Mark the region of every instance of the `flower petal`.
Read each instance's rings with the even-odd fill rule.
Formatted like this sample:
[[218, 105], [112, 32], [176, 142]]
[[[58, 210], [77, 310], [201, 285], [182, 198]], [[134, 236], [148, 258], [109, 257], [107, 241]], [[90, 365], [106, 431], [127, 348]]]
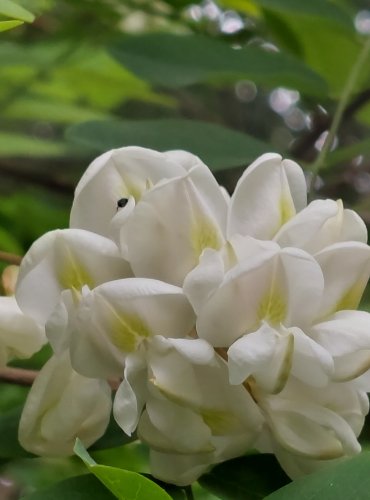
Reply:
[[66, 289], [73, 289], [79, 292], [85, 284], [92, 288], [103, 282], [132, 275], [131, 271], [127, 263], [120, 257], [117, 246], [109, 239], [87, 231], [76, 229], [66, 229], [53, 231], [45, 234], [34, 243], [23, 259], [20, 268], [16, 291], [16, 299], [21, 309], [26, 313], [31, 315], [42, 324], [45, 323], [60, 299], [61, 292]]
[[19, 431], [19, 441], [24, 448], [38, 455], [53, 456], [65, 456], [72, 455], [76, 437], [79, 437], [87, 448], [104, 434], [109, 421], [111, 406], [111, 391], [107, 383], [101, 380], [85, 378], [75, 372], [70, 365], [69, 356], [66, 351], [61, 357], [52, 357], [44, 366], [38, 375], [30, 391], [21, 417]]
[[[213, 177], [204, 174], [204, 168], [196, 166], [185, 176], [176, 178], [158, 185], [144, 196], [121, 231], [121, 241], [122, 247], [127, 247], [128, 259], [136, 276], [142, 276], [159, 279], [181, 286], [186, 274], [198, 264], [200, 256], [204, 249], [209, 248], [220, 249], [224, 242], [222, 226], [226, 217], [226, 203]], [[176, 210], [171, 209], [176, 206]]]
[[325, 288], [319, 313], [319, 317], [322, 318], [342, 309], [355, 309], [357, 308], [370, 275], [370, 247], [362, 243], [352, 242], [343, 242], [330, 246], [318, 253], [315, 257], [323, 272], [325, 284]]
[[252, 236], [259, 239], [271, 239], [281, 227], [285, 223], [306, 205], [306, 183], [302, 169], [295, 163], [289, 160], [282, 160], [280, 155], [269, 153], [261, 156], [247, 169], [239, 180], [232, 196], [228, 221], [227, 234], [228, 238], [237, 233]]

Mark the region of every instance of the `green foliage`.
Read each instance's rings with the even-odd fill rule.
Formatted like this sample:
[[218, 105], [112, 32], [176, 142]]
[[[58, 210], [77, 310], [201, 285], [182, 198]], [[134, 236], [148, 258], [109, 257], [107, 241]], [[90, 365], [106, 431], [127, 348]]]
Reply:
[[132, 144], [164, 151], [174, 149], [183, 149], [191, 151], [202, 159], [214, 170], [246, 164], [251, 161], [257, 156], [269, 150], [268, 145], [250, 136], [226, 128], [219, 125], [198, 121], [166, 119], [167, 120], [155, 120], [96, 122], [85, 123], [71, 127], [68, 132], [68, 137], [77, 143], [88, 147], [97, 152], [103, 152], [110, 149]]
[[143, 476], [137, 473], [114, 467], [99, 465], [93, 460], [83, 446], [81, 442], [77, 439], [75, 449], [76, 454], [80, 457], [91, 472], [120, 500], [146, 500], [150, 498], [152, 500], [170, 500], [171, 498], [166, 492], [155, 483]]
[[87, 474], [73, 477], [57, 483], [48, 488], [44, 489], [23, 497], [23, 500], [64, 500], [68, 497], [68, 500], [111, 500], [115, 498], [99, 481], [93, 474]]
[[299, 479], [269, 495], [266, 500], [324, 500], [353, 499], [364, 500], [369, 497], [370, 479], [369, 471], [370, 469], [370, 452], [365, 452], [360, 455], [328, 467], [311, 475]]
[[249, 79], [267, 86], [283, 86], [296, 88], [309, 94], [322, 95], [326, 90], [324, 82], [311, 70], [298, 61], [283, 54], [267, 52], [257, 48], [245, 48], [236, 50], [216, 40], [197, 35], [187, 36], [181, 36], [169, 34], [145, 34], [147, 35], [126, 37], [110, 49], [116, 59], [145, 80], [167, 87], [188, 85], [200, 82], [219, 81], [233, 81], [243, 78]]
[[210, 472], [202, 476], [200, 480], [200, 484], [207, 489], [221, 498], [227, 500], [256, 500], [265, 498], [265, 496], [288, 483], [289, 479], [282, 470], [276, 459], [273, 455], [251, 455], [234, 459], [214, 467]]

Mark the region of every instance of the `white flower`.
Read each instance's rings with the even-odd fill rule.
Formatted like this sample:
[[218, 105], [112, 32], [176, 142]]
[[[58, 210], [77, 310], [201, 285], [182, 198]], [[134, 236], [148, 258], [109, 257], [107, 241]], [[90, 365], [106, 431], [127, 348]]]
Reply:
[[194, 328], [195, 318], [191, 307], [181, 288], [156, 280], [141, 278], [129, 278], [105, 283], [83, 296], [79, 305], [73, 325], [71, 341], [71, 357], [74, 368], [82, 374], [86, 376], [107, 378], [122, 375], [125, 360], [128, 355], [136, 352], [141, 348], [145, 349], [155, 335], [160, 335], [177, 338], [184, 337]]
[[26, 358], [30, 357], [39, 350], [45, 344], [46, 340], [44, 329], [29, 315], [26, 315], [20, 310], [14, 297], [0, 297], [0, 368], [6, 365], [8, 361], [14, 358]]
[[349, 241], [367, 242], [367, 232], [365, 224], [353, 210], [344, 209], [341, 201], [336, 202], [332, 200], [318, 200], [311, 202], [306, 208], [306, 183], [302, 169], [295, 163], [289, 160], [283, 160], [278, 154], [265, 154], [260, 157], [247, 169], [239, 180], [231, 199], [228, 216], [227, 237], [231, 239], [235, 234], [248, 235], [263, 240], [273, 239], [283, 247], [297, 247], [313, 254], [334, 243]]
[[195, 480], [213, 464], [243, 454], [252, 447], [263, 424], [261, 413], [249, 393], [241, 386], [229, 386], [227, 367], [222, 358], [217, 356], [211, 346], [201, 339], [168, 339], [158, 336], [153, 340], [146, 354], [145, 369], [143, 359], [141, 365], [138, 359], [125, 368], [125, 381], [118, 390], [114, 405], [114, 413], [117, 421], [126, 432], [128, 428], [132, 432], [138, 421], [138, 435], [151, 448], [151, 468], [154, 475], [163, 480], [180, 485], [189, 484]]
[[324, 388], [313, 388], [292, 378], [282, 392], [274, 396], [261, 393], [254, 386], [253, 393], [266, 419], [266, 428], [262, 434], [262, 438], [257, 446], [262, 452], [271, 452], [275, 453], [280, 463], [288, 474], [292, 478], [311, 472], [334, 460], [358, 453], [361, 449], [357, 439], [363, 426], [365, 417], [369, 408], [368, 398], [366, 392], [357, 390], [354, 384], [330, 384]]
[[71, 368], [68, 351], [59, 357], [54, 356], [46, 363], [38, 375], [28, 395], [21, 419], [19, 430], [19, 441], [24, 448], [38, 455], [53, 456], [65, 456], [72, 455], [76, 437], [80, 438], [86, 447], [90, 445], [103, 435], [109, 422], [111, 407], [111, 390], [106, 381], [86, 378], [77, 373]]

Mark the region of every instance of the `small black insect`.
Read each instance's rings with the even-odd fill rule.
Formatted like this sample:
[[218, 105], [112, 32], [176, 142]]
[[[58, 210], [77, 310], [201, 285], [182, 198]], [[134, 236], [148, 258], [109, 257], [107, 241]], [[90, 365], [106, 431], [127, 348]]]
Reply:
[[117, 201], [117, 211], [120, 208], [122, 208], [126, 206], [128, 202], [128, 198], [122, 198]]

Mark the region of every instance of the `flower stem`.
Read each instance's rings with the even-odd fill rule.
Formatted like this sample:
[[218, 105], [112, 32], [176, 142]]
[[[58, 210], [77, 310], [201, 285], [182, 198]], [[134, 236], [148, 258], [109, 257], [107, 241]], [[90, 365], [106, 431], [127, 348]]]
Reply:
[[358, 80], [361, 71], [370, 53], [370, 37], [369, 37], [363, 47], [357, 59], [354, 64], [345, 84], [336, 109], [331, 126], [325, 140], [321, 150], [311, 168], [312, 177], [310, 182], [309, 191], [311, 191], [314, 185], [317, 176], [320, 170], [325, 164], [326, 157], [330, 151], [342, 119], [344, 111], [345, 111], [354, 88]]

